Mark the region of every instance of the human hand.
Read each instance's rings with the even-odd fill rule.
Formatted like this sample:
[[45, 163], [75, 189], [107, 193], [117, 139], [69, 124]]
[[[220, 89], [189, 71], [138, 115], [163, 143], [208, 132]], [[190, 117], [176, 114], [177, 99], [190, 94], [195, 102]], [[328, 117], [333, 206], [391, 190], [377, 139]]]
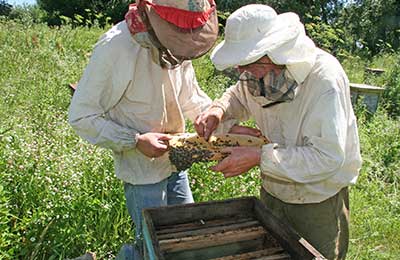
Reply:
[[210, 107], [208, 110], [200, 114], [196, 119], [194, 123], [194, 126], [198, 135], [203, 137], [207, 140], [208, 140], [212, 133], [218, 126], [223, 116], [224, 112], [221, 107]]
[[248, 135], [256, 137], [261, 137], [262, 135], [261, 131], [258, 129], [250, 127], [238, 125], [236, 124], [234, 125], [233, 125], [229, 132], [229, 133], [233, 134], [237, 134]]
[[223, 153], [229, 153], [231, 154], [216, 165], [210, 168], [212, 170], [218, 172], [222, 172], [225, 178], [232, 177], [242, 174], [248, 171], [252, 168], [260, 164], [261, 154], [261, 148], [257, 147], [230, 147], [222, 150]]
[[138, 136], [137, 140], [136, 147], [142, 153], [148, 157], [154, 158], [155, 157], [159, 157], [163, 155], [168, 149], [168, 142], [171, 138], [171, 136], [167, 134], [158, 133], [154, 133], [150, 132], [151, 133], [146, 133]]

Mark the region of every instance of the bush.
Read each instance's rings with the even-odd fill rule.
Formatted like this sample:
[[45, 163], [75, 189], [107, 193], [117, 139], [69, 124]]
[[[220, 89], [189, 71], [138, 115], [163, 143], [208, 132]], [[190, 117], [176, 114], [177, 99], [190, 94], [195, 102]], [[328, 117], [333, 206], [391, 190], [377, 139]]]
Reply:
[[386, 87], [383, 96], [383, 102], [387, 109], [390, 116], [395, 117], [400, 117], [400, 62], [400, 55], [397, 56], [397, 61], [390, 70], [386, 85]]
[[244, 5], [257, 3], [270, 5], [272, 7], [279, 13], [288, 12], [293, 12], [297, 13], [304, 24], [308, 34], [319, 47], [335, 55], [347, 56], [348, 54], [345, 50], [350, 48], [353, 43], [345, 36], [345, 32], [339, 28], [336, 28], [333, 22], [342, 6], [340, 5], [330, 6], [330, 2], [338, 2], [336, 1], [316, 1], [313, 5], [309, 7], [298, 1], [280, 1], [258, 0], [255, 1], [249, 0], [242, 1], [236, 0], [231, 1], [217, 0], [220, 22], [223, 26], [229, 14]]
[[399, 174], [400, 166], [400, 121], [391, 120], [386, 114], [385, 109], [380, 109], [376, 114], [371, 117], [368, 113], [364, 113], [359, 110], [357, 114], [359, 127], [359, 132], [361, 143], [361, 149], [363, 161], [363, 170], [370, 180], [378, 179], [389, 184], [395, 184], [399, 182], [400, 178]]
[[5, 0], [1, 0], [0, 3], [0, 16], [8, 16], [12, 9], [12, 5], [8, 4]]
[[27, 5], [23, 6], [17, 6], [12, 9], [8, 17], [9, 19], [18, 20], [25, 24], [40, 23], [46, 22], [47, 18], [47, 13], [36, 5]]
[[48, 25], [61, 25], [63, 21], [63, 16], [71, 19], [80, 20], [82, 25], [91, 25], [96, 21], [100, 23], [100, 25], [104, 25], [108, 23], [107, 17], [110, 18], [112, 23], [116, 23], [124, 19], [124, 16], [128, 9], [129, 3], [132, 1], [124, 0], [91, 0], [87, 1], [73, 0], [60, 0], [56, 1], [50, 0], [38, 0], [38, 3], [41, 8], [48, 12]]
[[305, 28], [309, 37], [314, 41], [317, 46], [331, 53], [336, 56], [348, 56], [348, 54], [344, 48], [352, 43], [345, 42], [344, 31], [333, 26], [325, 22], [318, 16], [313, 16], [309, 14], [306, 14], [307, 19], [309, 22], [305, 24]]
[[269, 1], [257, 0], [216, 0], [216, 2], [217, 6], [220, 11], [228, 12], [232, 12], [244, 5], [259, 3], [260, 4], [264, 4], [268, 2]]

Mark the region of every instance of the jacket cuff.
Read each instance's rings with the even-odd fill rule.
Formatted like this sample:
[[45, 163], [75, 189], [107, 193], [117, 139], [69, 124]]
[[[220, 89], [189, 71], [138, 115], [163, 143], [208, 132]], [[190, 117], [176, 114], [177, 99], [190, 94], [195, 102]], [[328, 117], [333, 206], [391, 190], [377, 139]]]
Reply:
[[276, 159], [274, 153], [276, 152], [275, 150], [278, 146], [278, 144], [276, 143], [272, 143], [262, 146], [262, 152], [261, 156], [260, 165], [261, 172], [272, 172], [270, 171], [274, 169], [272, 168], [276, 168], [276, 164], [278, 164], [278, 162], [274, 159]]

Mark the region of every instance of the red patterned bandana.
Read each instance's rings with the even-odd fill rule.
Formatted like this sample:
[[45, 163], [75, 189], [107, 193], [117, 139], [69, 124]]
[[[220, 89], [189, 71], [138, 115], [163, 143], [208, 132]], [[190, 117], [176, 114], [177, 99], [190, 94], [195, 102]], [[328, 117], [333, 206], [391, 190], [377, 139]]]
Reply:
[[138, 8], [136, 4], [133, 4], [129, 5], [129, 10], [126, 14], [125, 16], [126, 22], [131, 33], [132, 34], [147, 32], [147, 28], [143, 21], [139, 13]]
[[144, 2], [148, 5], [150, 5], [161, 18], [175, 25], [180, 28], [189, 30], [197, 28], [206, 24], [211, 14], [215, 10], [216, 6], [213, 0], [196, 1], [192, 0], [183, 0], [177, 1], [169, 0], [145, 0]]

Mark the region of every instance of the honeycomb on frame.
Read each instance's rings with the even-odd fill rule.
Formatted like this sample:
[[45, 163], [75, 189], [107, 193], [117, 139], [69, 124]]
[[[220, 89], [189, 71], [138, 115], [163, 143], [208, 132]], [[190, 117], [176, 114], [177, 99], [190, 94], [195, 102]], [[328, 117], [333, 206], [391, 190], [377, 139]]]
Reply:
[[201, 162], [220, 161], [229, 155], [221, 151], [225, 148], [243, 146], [252, 147], [260, 147], [270, 142], [266, 137], [256, 137], [247, 135], [233, 134], [218, 134], [210, 136], [208, 141], [194, 133], [182, 133], [172, 135], [172, 138], [169, 142], [170, 151], [169, 152], [169, 158], [172, 164], [180, 171], [187, 169], [194, 163]]

